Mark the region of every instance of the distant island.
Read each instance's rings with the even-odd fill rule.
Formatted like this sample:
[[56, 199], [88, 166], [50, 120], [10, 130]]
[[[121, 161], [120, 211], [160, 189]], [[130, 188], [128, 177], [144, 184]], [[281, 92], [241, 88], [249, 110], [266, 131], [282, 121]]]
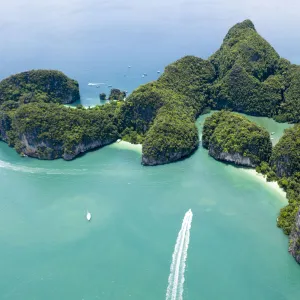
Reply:
[[[43, 159], [51, 159], [62, 158], [70, 160], [85, 152], [114, 142], [119, 139], [142, 144], [142, 164], [147, 165], [159, 165], [177, 161], [191, 155], [199, 146], [199, 134], [195, 124], [196, 117], [212, 109], [221, 110], [206, 119], [203, 132], [203, 145], [215, 159], [243, 166], [254, 167], [270, 180], [276, 180], [287, 192], [289, 205], [282, 209], [277, 223], [291, 238], [289, 251], [300, 263], [300, 124], [287, 130], [277, 145], [272, 149], [270, 137], [266, 131], [248, 120], [230, 111], [241, 112], [251, 115], [271, 117], [280, 122], [298, 123], [300, 119], [300, 67], [279, 56], [272, 46], [258, 34], [253, 24], [249, 19], [235, 25], [228, 31], [219, 50], [206, 60], [193, 56], [186, 56], [167, 66], [159, 79], [139, 87], [124, 100], [126, 93], [113, 88], [108, 99], [115, 100], [102, 106], [86, 109], [79, 105], [77, 109], [68, 108], [63, 105], [79, 101], [79, 84], [58, 71], [44, 70], [34, 70], [13, 75], [0, 82], [0, 135], [2, 140], [6, 142], [20, 154]], [[106, 94], [101, 94], [99, 99], [106, 99]]]

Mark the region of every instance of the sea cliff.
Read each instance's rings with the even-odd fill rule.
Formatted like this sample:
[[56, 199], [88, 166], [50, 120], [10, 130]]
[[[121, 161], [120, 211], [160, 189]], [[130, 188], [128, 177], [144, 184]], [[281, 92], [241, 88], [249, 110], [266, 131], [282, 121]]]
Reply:
[[209, 154], [216, 159], [238, 165], [250, 167], [255, 167], [264, 161], [269, 161], [270, 155], [271, 157], [272, 145], [269, 133], [264, 129], [258, 126], [244, 117], [232, 112], [224, 111], [220, 111], [207, 118], [204, 123], [202, 139], [203, 147], [209, 149]]
[[295, 225], [294, 223], [294, 228], [291, 233], [290, 236], [290, 241], [289, 250], [290, 254], [294, 257], [296, 261], [300, 264], [300, 210], [299, 210], [296, 216]]

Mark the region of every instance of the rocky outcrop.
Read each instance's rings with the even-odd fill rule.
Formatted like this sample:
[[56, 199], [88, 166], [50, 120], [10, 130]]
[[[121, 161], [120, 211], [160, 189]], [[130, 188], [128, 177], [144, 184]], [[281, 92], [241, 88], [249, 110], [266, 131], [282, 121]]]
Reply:
[[290, 235], [290, 239], [289, 252], [295, 259], [300, 265], [300, 210], [299, 210], [296, 217], [294, 228], [292, 231]]
[[73, 147], [72, 151], [67, 151], [62, 143], [58, 144], [54, 144], [46, 140], [39, 142], [36, 141], [36, 137], [33, 135], [28, 136], [28, 135], [23, 134], [20, 140], [21, 142], [19, 153], [20, 152], [28, 156], [37, 158], [42, 159], [51, 160], [59, 158], [62, 158], [66, 160], [72, 160], [77, 156], [86, 152], [93, 149], [99, 148], [112, 143], [116, 141], [115, 137], [110, 139], [104, 140], [98, 140], [84, 144], [85, 143], [80, 143], [74, 146]]
[[173, 152], [174, 153], [164, 154], [162, 153], [160, 156], [156, 157], [147, 156], [144, 154], [143, 153], [142, 160], [142, 164], [146, 166], [152, 166], [165, 164], [177, 161], [185, 158], [191, 155], [197, 148], [198, 147], [196, 147], [192, 149], [187, 151]]
[[67, 153], [65, 152], [62, 156], [63, 159], [67, 160], [71, 160], [75, 158], [77, 156], [86, 152], [90, 150], [96, 149], [107, 145], [112, 143], [116, 141], [116, 139], [109, 139], [111, 140], [107, 140], [101, 141], [103, 140], [94, 141], [90, 143], [85, 144], [81, 143], [75, 146], [75, 149], [71, 152], [73, 153]]
[[271, 166], [274, 168], [278, 177], [289, 177], [298, 172], [300, 172], [300, 150], [299, 152], [300, 144], [300, 124], [296, 124], [290, 128], [285, 130], [284, 135], [280, 139], [273, 149], [272, 154], [270, 161]]
[[0, 112], [0, 139], [7, 142], [8, 140], [7, 132], [11, 129], [11, 123], [12, 121], [8, 114], [5, 112]]
[[242, 166], [251, 167], [256, 167], [256, 164], [252, 162], [250, 157], [243, 156], [241, 153], [228, 153], [220, 151], [220, 149], [213, 144], [211, 143], [209, 146], [209, 155], [210, 155], [217, 160], [223, 161], [226, 162], [231, 163]]
[[125, 99], [126, 97], [126, 92], [124, 91], [119, 90], [121, 89], [111, 89], [110, 94], [108, 99], [111, 100], [117, 100], [121, 101]]
[[13, 101], [22, 104], [27, 104], [31, 102], [51, 102], [64, 104], [68, 104], [80, 100], [79, 87], [78, 82], [67, 77], [66, 75], [59, 71], [51, 70], [32, 70], [13, 75], [5, 79], [0, 82], [0, 105], [8, 101]]
[[206, 118], [203, 129], [203, 144], [202, 142], [203, 147], [208, 149], [211, 156], [218, 160], [248, 167], [256, 167], [262, 162], [268, 162], [271, 155], [272, 149], [272, 145], [269, 133], [265, 129], [260, 127], [246, 118], [235, 113], [227, 111], [220, 111], [222, 112], [217, 112]]

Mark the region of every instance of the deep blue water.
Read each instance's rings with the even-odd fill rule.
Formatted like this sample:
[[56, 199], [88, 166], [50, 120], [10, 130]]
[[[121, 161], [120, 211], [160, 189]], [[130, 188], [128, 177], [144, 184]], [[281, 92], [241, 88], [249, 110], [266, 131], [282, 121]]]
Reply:
[[[218, 49], [228, 29], [234, 24], [247, 18], [251, 19], [259, 32], [273, 45], [280, 55], [295, 63], [299, 63], [300, 35], [299, 29], [300, 21], [297, 15], [300, 5], [293, 1], [261, 1], [257, 0], [246, 3], [238, 0], [200, 0], [196, 1], [168, 0], [163, 1], [155, 0], [150, 1], [134, 0], [121, 1], [91, 0], [54, 0], [50, 1], [28, 0], [15, 0], [1, 3], [0, 16], [0, 80], [12, 74], [30, 69], [42, 68], [58, 69], [79, 81], [83, 104], [98, 102], [99, 92], [108, 92], [107, 88], [96, 89], [87, 86], [87, 82], [105, 82], [113, 86], [130, 92], [139, 85], [158, 78], [157, 70], [163, 70], [167, 64], [187, 54], [195, 55], [206, 58]], [[144, 78], [140, 77], [144, 73], [149, 75]], [[128, 65], [132, 66], [129, 73]]]

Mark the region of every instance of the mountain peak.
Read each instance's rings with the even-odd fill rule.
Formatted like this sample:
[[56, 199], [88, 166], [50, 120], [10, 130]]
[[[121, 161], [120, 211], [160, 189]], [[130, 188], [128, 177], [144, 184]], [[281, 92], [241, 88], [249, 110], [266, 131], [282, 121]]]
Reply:
[[252, 21], [248, 19], [247, 19], [242, 22], [236, 24], [232, 27], [229, 30], [224, 40], [226, 40], [234, 36], [238, 35], [242, 32], [246, 30], [253, 30], [256, 32], [255, 26], [254, 25]]

